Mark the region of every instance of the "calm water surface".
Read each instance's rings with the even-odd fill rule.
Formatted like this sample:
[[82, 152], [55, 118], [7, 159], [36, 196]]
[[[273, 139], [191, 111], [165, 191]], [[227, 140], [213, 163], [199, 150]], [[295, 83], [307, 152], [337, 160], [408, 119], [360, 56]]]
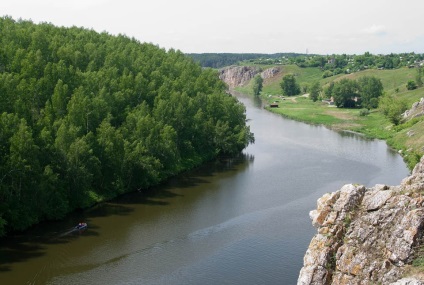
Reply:
[[[93, 209], [75, 214], [65, 221], [43, 224], [25, 233], [0, 242], [0, 284], [208, 284], [295, 284], [302, 264], [302, 258], [315, 231], [308, 217], [309, 211], [316, 207], [316, 199], [326, 192], [335, 191], [347, 183], [358, 183], [372, 186], [378, 183], [397, 185], [409, 172], [399, 155], [387, 148], [383, 141], [367, 140], [355, 135], [337, 133], [324, 128], [287, 120], [263, 110], [257, 101], [237, 95], [246, 106], [251, 130], [255, 133], [256, 143], [248, 147], [237, 159], [216, 161], [173, 179], [164, 185], [151, 191], [151, 195], [132, 194]], [[88, 221], [89, 229], [80, 233], [69, 231], [80, 220]]]

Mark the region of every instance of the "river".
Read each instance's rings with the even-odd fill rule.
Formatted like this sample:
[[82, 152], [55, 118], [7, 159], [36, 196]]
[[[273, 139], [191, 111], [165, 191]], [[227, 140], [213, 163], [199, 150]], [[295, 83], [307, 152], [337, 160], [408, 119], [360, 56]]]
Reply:
[[[258, 101], [239, 94], [239, 98], [247, 107], [248, 122], [257, 141], [244, 150], [243, 154], [236, 158], [215, 161], [172, 179], [163, 185], [150, 190], [150, 195], [134, 193], [85, 211], [73, 214], [64, 221], [44, 223], [20, 235], [15, 235], [0, 241], [0, 285], [37, 284], [203, 284], [295, 284], [308, 244], [315, 232], [308, 215], [316, 206], [316, 200], [325, 193], [335, 191], [347, 183], [357, 183], [371, 186], [378, 184], [398, 185], [409, 173], [401, 157], [382, 141], [365, 139], [360, 136], [348, 133], [338, 133], [319, 126], [313, 126], [285, 119], [264, 110]], [[89, 226], [87, 230], [79, 232], [70, 230], [78, 221], [86, 221]]]

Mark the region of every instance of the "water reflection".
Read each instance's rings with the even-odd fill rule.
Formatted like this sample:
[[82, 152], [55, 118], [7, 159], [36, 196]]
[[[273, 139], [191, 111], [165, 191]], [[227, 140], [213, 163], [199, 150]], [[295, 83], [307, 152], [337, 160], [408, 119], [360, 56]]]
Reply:
[[258, 96], [254, 96], [253, 99], [253, 105], [257, 108], [262, 108], [263, 104], [263, 103], [260, 97]]

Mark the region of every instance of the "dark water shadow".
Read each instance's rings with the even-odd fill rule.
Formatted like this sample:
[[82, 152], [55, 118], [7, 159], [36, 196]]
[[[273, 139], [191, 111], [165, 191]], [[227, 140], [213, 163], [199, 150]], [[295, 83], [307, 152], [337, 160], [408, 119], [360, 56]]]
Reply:
[[[141, 204], [159, 206], [167, 206], [173, 198], [179, 197], [185, 195], [172, 192], [176, 188], [185, 189], [204, 184], [210, 183], [208, 178], [224, 172], [231, 174], [244, 169], [254, 160], [254, 156], [242, 153], [235, 157], [221, 157], [194, 169], [178, 175], [169, 179], [162, 184], [142, 191], [125, 194], [108, 202], [99, 204], [87, 210], [78, 210], [72, 213], [62, 220], [58, 221], [50, 221], [41, 223], [23, 232], [12, 233], [7, 237], [0, 239], [0, 273], [13, 270], [11, 264], [25, 262], [31, 259], [40, 257], [46, 254], [47, 248], [50, 245], [68, 243], [80, 238], [99, 235], [98, 227], [90, 221], [100, 217], [102, 218], [116, 215], [121, 216], [131, 215], [134, 209], [130, 204]], [[88, 222], [88, 228], [81, 231], [74, 229], [74, 226], [82, 221]]]
[[[45, 255], [47, 247], [54, 244], [61, 244], [71, 242], [83, 236], [97, 236], [96, 226], [91, 224], [89, 228], [82, 230], [77, 230], [73, 227], [65, 228], [59, 231], [46, 230], [54, 227], [55, 223], [57, 227], [62, 226], [62, 223], [58, 222], [46, 222], [36, 228], [35, 227], [21, 233], [16, 233], [1, 240], [0, 251], [0, 272], [11, 271], [11, 264], [16, 263], [25, 262], [31, 259]], [[42, 232], [43, 229], [47, 231]]]
[[3, 243], [0, 249], [0, 272], [3, 272], [11, 270], [10, 264], [18, 262], [24, 262], [29, 259], [38, 257], [44, 254], [43, 246], [40, 244], [28, 244], [17, 242], [4, 247]]
[[239, 155], [231, 157], [220, 157], [217, 159], [191, 170], [170, 178], [160, 185], [156, 186], [136, 192], [125, 194], [107, 203], [109, 205], [117, 205], [142, 204], [164, 206], [169, 205], [169, 200], [173, 198], [183, 196], [183, 194], [178, 194], [172, 191], [177, 188], [184, 189], [182, 190], [210, 183], [209, 178], [224, 173], [238, 172], [249, 166], [254, 160], [254, 156], [249, 154], [240, 153]]

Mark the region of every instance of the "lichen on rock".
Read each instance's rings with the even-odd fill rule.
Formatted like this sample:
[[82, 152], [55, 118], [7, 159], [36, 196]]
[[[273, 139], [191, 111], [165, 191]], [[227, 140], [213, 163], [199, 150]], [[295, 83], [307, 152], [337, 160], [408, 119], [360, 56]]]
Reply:
[[310, 212], [312, 223], [317, 229], [318, 233], [313, 237], [304, 257], [304, 265], [300, 272], [297, 285], [340, 284], [421, 284], [423, 283], [392, 283], [401, 278], [407, 264], [412, 263], [414, 248], [423, 235], [424, 219], [424, 200], [421, 195], [424, 190], [424, 156], [414, 169], [411, 176], [404, 179], [399, 186], [389, 186], [380, 184], [370, 188], [351, 184], [345, 185], [338, 191], [323, 195], [317, 202], [317, 209]]

